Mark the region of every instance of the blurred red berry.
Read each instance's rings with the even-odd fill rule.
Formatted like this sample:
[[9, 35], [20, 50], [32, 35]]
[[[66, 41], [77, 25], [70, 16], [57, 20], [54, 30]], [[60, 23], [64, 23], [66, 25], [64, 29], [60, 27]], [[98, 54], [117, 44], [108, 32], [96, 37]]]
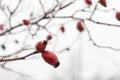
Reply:
[[61, 26], [60, 29], [64, 34], [65, 30], [64, 26]]
[[47, 40], [51, 40], [52, 38], [51, 34], [50, 36], [49, 34], [47, 37]]
[[3, 25], [0, 24], [0, 30], [3, 30]]
[[44, 42], [40, 41], [36, 44], [36, 51], [38, 52], [42, 52], [40, 53], [44, 52], [45, 49], [47, 44], [47, 41], [42, 41]]
[[25, 19], [23, 21], [24, 26], [25, 25], [29, 25], [30, 23], [30, 21]]
[[99, 1], [102, 6], [106, 7], [107, 6], [106, 1], [107, 0], [101, 0]]
[[120, 20], [120, 12], [116, 12], [116, 19], [119, 20]]
[[77, 26], [77, 28], [80, 32], [84, 31], [84, 27], [83, 26], [82, 21], [78, 21]]
[[46, 63], [50, 64], [51, 65], [55, 68], [56, 68], [60, 65], [59, 61], [57, 57], [53, 52], [49, 51], [45, 50], [47, 51], [45, 51], [42, 53], [42, 57]]
[[90, 0], [85, 0], [86, 4], [91, 5], [92, 5], [92, 1]]

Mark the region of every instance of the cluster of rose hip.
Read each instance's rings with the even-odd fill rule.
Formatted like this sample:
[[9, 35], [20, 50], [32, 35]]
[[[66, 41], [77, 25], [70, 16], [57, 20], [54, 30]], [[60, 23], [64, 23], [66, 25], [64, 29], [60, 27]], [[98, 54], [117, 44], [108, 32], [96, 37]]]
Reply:
[[[48, 41], [52, 39], [52, 37], [53, 36], [49, 35], [48, 34], [47, 39], [48, 40], [40, 41], [36, 44], [36, 48], [35, 46], [37, 52], [39, 53], [43, 53], [41, 55], [44, 61], [49, 64], [53, 66], [55, 68], [57, 68], [60, 64], [60, 63], [56, 55], [52, 52], [48, 50], [46, 50], [46, 48]], [[81, 19], [79, 22], [78, 20], [77, 27], [78, 31], [82, 32], [84, 29]], [[29, 25], [30, 24], [30, 20], [24, 19], [23, 22], [24, 25]], [[63, 34], [65, 31], [65, 27], [63, 25], [60, 27], [60, 30]]]
[[45, 62], [51, 65], [55, 68], [57, 68], [60, 64], [60, 63], [56, 55], [52, 52], [48, 50], [46, 50], [46, 48], [48, 41], [52, 39], [52, 37], [53, 36], [49, 35], [48, 34], [47, 39], [48, 40], [40, 41], [36, 44], [36, 50], [37, 52], [42, 53], [42, 57]]
[[[99, 0], [99, 2], [102, 6], [107, 7], [107, 3], [106, 0]], [[117, 11], [115, 15], [116, 19], [120, 21], [120, 11]], [[26, 19], [24, 19], [23, 22], [24, 25], [29, 25], [30, 24], [30, 20]], [[92, 4], [92, 0], [85, 0], [85, 3], [89, 6], [93, 5]], [[0, 24], [0, 30], [3, 30], [4, 28], [3, 24]], [[64, 26], [61, 26], [61, 31], [64, 32]]]
[[[48, 35], [46, 40], [43, 41], [39, 41], [36, 45], [36, 51], [39, 53], [41, 53], [43, 60], [47, 63], [51, 65], [55, 68], [57, 68], [60, 64], [60, 63], [56, 55], [52, 52], [48, 50], [46, 50], [46, 48], [48, 41], [52, 39], [52, 36], [50, 35]], [[79, 20], [76, 25], [76, 29], [80, 32], [83, 32], [84, 30], [84, 26], [82, 20]], [[106, 0], [99, 0], [99, 2], [102, 6], [107, 7], [107, 5]], [[23, 20], [23, 25], [29, 25], [30, 24], [30, 20], [26, 19]], [[120, 20], [120, 11], [118, 12], [116, 12], [115, 16], [117, 20]], [[91, 4], [92, 6], [92, 1], [90, 0], [85, 0], [85, 3], [90, 6]], [[65, 27], [62, 25], [60, 28], [61, 32], [64, 33], [65, 31]], [[1, 23], [0, 28], [1, 31], [2, 29], [3, 31], [4, 27]]]
[[[51, 65], [55, 68], [57, 68], [60, 64], [60, 63], [56, 55], [52, 52], [48, 50], [46, 50], [46, 48], [48, 41], [52, 39], [52, 36], [50, 35], [48, 35], [46, 40], [42, 41], [39, 41], [36, 45], [36, 50], [38, 53], [42, 53], [42, 57], [45, 62]], [[84, 29], [84, 28], [81, 20], [80, 21], [79, 20], [77, 24], [77, 28], [81, 33]], [[28, 25], [30, 24], [30, 20], [24, 19], [23, 22], [23, 24], [27, 26]], [[60, 30], [63, 34], [65, 31], [65, 27], [63, 25], [60, 27]], [[3, 29], [3, 25], [0, 25], [0, 29], [2, 30]]]
[[[36, 48], [37, 52], [42, 53], [42, 57], [45, 62], [51, 65], [55, 68], [57, 68], [60, 64], [60, 63], [56, 55], [52, 52], [48, 50], [45, 50], [47, 45], [48, 41], [52, 39], [52, 37], [53, 36], [49, 35], [48, 34], [47, 39], [48, 40], [40, 41], [36, 44]], [[83, 21], [79, 21], [77, 24], [77, 28], [81, 33], [84, 29], [82, 22]], [[63, 32], [64, 34], [65, 29], [63, 25], [60, 27], [61, 32]]]
[[[102, 6], [107, 7], [107, 3], [106, 0], [99, 0], [99, 2]], [[120, 21], [120, 11], [117, 11], [115, 14], [116, 19]], [[92, 6], [92, 1], [90, 0], [85, 0], [85, 3], [90, 6], [91, 4]]]
[[[99, 0], [99, 2], [102, 6], [106, 7], [107, 6], [106, 1], [107, 0]], [[92, 1], [90, 0], [85, 0], [86, 4], [90, 5], [88, 6], [92, 5]]]

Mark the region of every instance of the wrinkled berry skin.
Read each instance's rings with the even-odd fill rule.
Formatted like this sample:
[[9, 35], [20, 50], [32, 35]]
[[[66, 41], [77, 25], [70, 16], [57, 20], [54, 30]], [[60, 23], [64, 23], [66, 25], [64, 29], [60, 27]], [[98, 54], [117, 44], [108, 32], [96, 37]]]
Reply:
[[55, 68], [56, 68], [60, 65], [59, 61], [57, 57], [53, 52], [47, 50], [42, 53], [42, 57], [46, 63], [50, 64], [51, 65]]
[[107, 7], [106, 0], [101, 0], [99, 1], [102, 6]]
[[46, 41], [41, 42], [43, 41], [39, 41], [36, 45], [36, 51], [42, 53], [43, 53], [46, 47], [47, 43]]
[[30, 23], [30, 21], [25, 19], [23, 21], [24, 26], [25, 25], [29, 25]]
[[116, 19], [120, 21], [120, 12], [116, 12]]
[[77, 28], [80, 32], [84, 31], [84, 27], [83, 26], [82, 21], [78, 21], [77, 26]]

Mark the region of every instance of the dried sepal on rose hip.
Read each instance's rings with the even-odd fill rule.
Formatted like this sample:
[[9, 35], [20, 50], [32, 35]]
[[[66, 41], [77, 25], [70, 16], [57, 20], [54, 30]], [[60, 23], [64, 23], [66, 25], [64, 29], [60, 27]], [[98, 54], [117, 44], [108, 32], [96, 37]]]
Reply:
[[85, 31], [84, 30], [84, 27], [82, 21], [81, 20], [77, 22], [77, 29], [81, 32]]
[[53, 52], [46, 50], [42, 53], [42, 58], [43, 58], [45, 62], [51, 65], [55, 68], [57, 68], [60, 64], [60, 63], [57, 57]]
[[101, 0], [99, 1], [102, 6], [107, 7], [107, 5], [106, 0]]
[[91, 4], [92, 6], [92, 1], [90, 0], [85, 0], [85, 3], [90, 6]]
[[42, 41], [44, 42], [40, 41], [36, 44], [36, 46], [35, 47], [37, 52], [43, 53], [46, 47], [47, 43], [47, 41]]
[[52, 35], [49, 34], [47, 37], [47, 40], [51, 40], [52, 39]]
[[30, 23], [30, 21], [26, 19], [24, 19], [23, 22], [24, 25], [29, 25]]
[[2, 44], [1, 47], [4, 51], [6, 48], [5, 44]]
[[60, 31], [64, 33], [65, 31], [65, 29], [63, 25], [60, 27]]
[[117, 20], [119, 20], [120, 22], [120, 10], [119, 12], [117, 11], [115, 15]]

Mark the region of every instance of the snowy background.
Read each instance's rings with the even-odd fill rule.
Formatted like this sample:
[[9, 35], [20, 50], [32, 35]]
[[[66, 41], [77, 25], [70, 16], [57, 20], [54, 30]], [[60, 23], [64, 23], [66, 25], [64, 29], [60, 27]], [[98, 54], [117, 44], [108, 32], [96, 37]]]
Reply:
[[[37, 54], [29, 57], [24, 60], [10, 62], [6, 62], [6, 70], [2, 67], [0, 67], [0, 80], [8, 80], [6, 79], [13, 80], [120, 80], [120, 52], [111, 49], [105, 48], [100, 48], [96, 46], [94, 46], [92, 42], [89, 39], [89, 38], [88, 34], [86, 30], [84, 32], [80, 33], [76, 28], [76, 24], [78, 20], [64, 19], [53, 19], [46, 27], [50, 32], [54, 34], [53, 39], [49, 42], [47, 46], [47, 50], [50, 50], [54, 52], [58, 57], [60, 61], [60, 65], [58, 68], [54, 68], [48, 64], [44, 62], [42, 58], [41, 59], [41, 54]], [[31, 27], [33, 34], [36, 29], [37, 29], [36, 25], [28, 26], [23, 26], [20, 28], [14, 30], [11, 32], [16, 34], [7, 34], [0, 36], [0, 45], [4, 44], [7, 47], [4, 51], [1, 47], [0, 50], [0, 55], [6, 55], [17, 51], [24, 47], [24, 46], [28, 48], [33, 48], [19, 53], [18, 56], [27, 54], [35, 50], [34, 48], [36, 43], [41, 40], [45, 40], [48, 33], [47, 31], [41, 28], [42, 29], [36, 33], [38, 34], [34, 37], [31, 36], [29, 32], [27, 27]], [[89, 30], [92, 37], [96, 43], [102, 46], [111, 46], [115, 48], [120, 48], [120, 41], [119, 36], [120, 32], [120, 28], [118, 27], [95, 24], [87, 20], [85, 22]], [[40, 6], [38, 0], [23, 0], [22, 3], [11, 19], [12, 26], [16, 25], [23, 22], [21, 21], [24, 19], [30, 19], [30, 14], [33, 13], [33, 17], [40, 16], [40, 14], [42, 15], [41, 7]], [[110, 9], [114, 8], [119, 11], [120, 1], [118, 0], [107, 0], [107, 8], [105, 8], [99, 4], [98, 7], [103, 10], [108, 10], [108, 12], [104, 12], [100, 10], [96, 11], [94, 16], [93, 17], [94, 20], [103, 22], [116, 24], [120, 25], [120, 22], [115, 19], [115, 11]], [[77, 0], [75, 3], [68, 8], [59, 12], [57, 15], [62, 16], [68, 16], [72, 14], [77, 10], [81, 9], [87, 6], [84, 1], [85, 0]], [[8, 5], [10, 9], [12, 11], [17, 4], [19, 0], [1, 0], [1, 6], [7, 5], [5, 8], [6, 10]], [[41, 0], [43, 3], [46, 11], [53, 7], [56, 1], [52, 0]], [[5, 25], [5, 29], [9, 29], [9, 22], [5, 15], [4, 15], [1, 10], [0, 15], [0, 23]], [[76, 14], [76, 16], [84, 19], [90, 15], [89, 13], [81, 12]], [[66, 23], [64, 25], [65, 29], [65, 33], [62, 33], [59, 29], [62, 23]], [[92, 0], [93, 4], [90, 8], [91, 11], [97, 1], [98, 0]], [[60, 51], [67, 47], [71, 47], [69, 51]], [[47, 20], [44, 20], [39, 23], [41, 24], [45, 24]], [[69, 2], [73, 0], [66, 0], [64, 4], [68, 3]], [[15, 43], [14, 40], [18, 40], [19, 42], [20, 43]], [[5, 12], [8, 13], [7, 9]], [[17, 31], [21, 31], [20, 33]]]

